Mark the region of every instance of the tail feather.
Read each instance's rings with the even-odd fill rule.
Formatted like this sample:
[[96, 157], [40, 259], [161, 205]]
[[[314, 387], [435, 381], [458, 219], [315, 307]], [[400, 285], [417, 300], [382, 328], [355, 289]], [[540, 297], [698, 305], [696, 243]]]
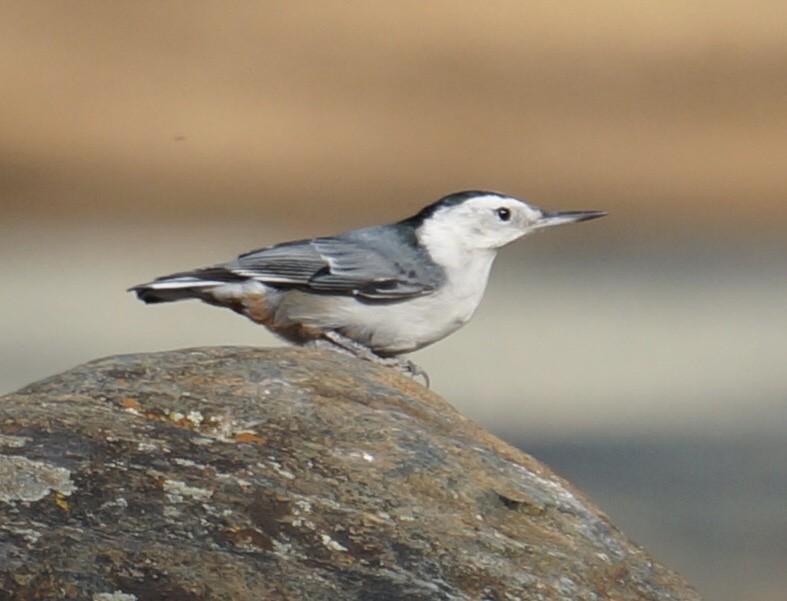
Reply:
[[230, 271], [219, 267], [213, 267], [194, 271], [178, 273], [158, 278], [151, 282], [130, 287], [129, 291], [134, 292], [140, 300], [149, 304], [175, 301], [195, 298], [211, 302], [209, 291], [214, 288], [232, 282], [242, 281], [246, 279]]
[[128, 290], [135, 293], [139, 299], [148, 304], [155, 303], [169, 302], [194, 298], [203, 298], [207, 290], [223, 284], [220, 282], [195, 281], [191, 283], [181, 282], [164, 282], [153, 282], [132, 287]]

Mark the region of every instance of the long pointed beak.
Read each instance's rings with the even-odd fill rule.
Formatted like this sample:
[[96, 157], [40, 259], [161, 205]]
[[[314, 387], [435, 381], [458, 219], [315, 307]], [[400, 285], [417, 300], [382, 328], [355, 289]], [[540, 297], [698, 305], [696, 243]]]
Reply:
[[601, 211], [542, 211], [542, 216], [538, 219], [534, 225], [534, 229], [538, 229], [542, 228], [591, 220], [607, 215], [607, 212]]

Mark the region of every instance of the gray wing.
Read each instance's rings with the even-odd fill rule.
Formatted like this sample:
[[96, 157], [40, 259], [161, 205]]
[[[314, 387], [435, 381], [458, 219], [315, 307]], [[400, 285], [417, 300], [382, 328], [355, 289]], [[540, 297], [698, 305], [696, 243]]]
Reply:
[[270, 285], [301, 287], [317, 292], [353, 295], [370, 299], [395, 300], [426, 294], [434, 290], [442, 280], [442, 270], [402, 232], [380, 228], [368, 228], [339, 236], [319, 238], [281, 244], [241, 255], [237, 260], [225, 267], [237, 275], [254, 279]]

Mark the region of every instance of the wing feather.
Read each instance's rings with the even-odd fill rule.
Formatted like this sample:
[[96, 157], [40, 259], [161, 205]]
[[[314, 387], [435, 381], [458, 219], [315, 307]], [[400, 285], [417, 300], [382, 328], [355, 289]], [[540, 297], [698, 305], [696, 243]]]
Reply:
[[321, 293], [352, 295], [378, 300], [394, 300], [426, 294], [434, 290], [441, 280], [442, 271], [420, 252], [416, 246], [409, 246], [400, 239], [393, 239], [391, 232], [378, 228], [368, 228], [340, 236], [290, 242], [253, 251], [240, 256], [225, 268], [238, 275], [272, 285], [299, 287]]

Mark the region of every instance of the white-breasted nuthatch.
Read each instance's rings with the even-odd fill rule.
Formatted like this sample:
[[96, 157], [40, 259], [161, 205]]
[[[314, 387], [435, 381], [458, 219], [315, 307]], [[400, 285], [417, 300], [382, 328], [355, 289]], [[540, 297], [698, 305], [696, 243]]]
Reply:
[[446, 196], [411, 217], [395, 223], [358, 229], [339, 235], [282, 243], [246, 253], [229, 263], [169, 275], [131, 288], [144, 303], [156, 303], [195, 298], [213, 305], [230, 308], [293, 343], [337, 347], [363, 358], [399, 367], [414, 375], [425, 373], [412, 363], [396, 357], [439, 341], [468, 322], [482, 299], [494, 258], [500, 248], [529, 233], [547, 227], [589, 220], [606, 215], [600, 211], [547, 212], [510, 196], [484, 191], [465, 191]]

